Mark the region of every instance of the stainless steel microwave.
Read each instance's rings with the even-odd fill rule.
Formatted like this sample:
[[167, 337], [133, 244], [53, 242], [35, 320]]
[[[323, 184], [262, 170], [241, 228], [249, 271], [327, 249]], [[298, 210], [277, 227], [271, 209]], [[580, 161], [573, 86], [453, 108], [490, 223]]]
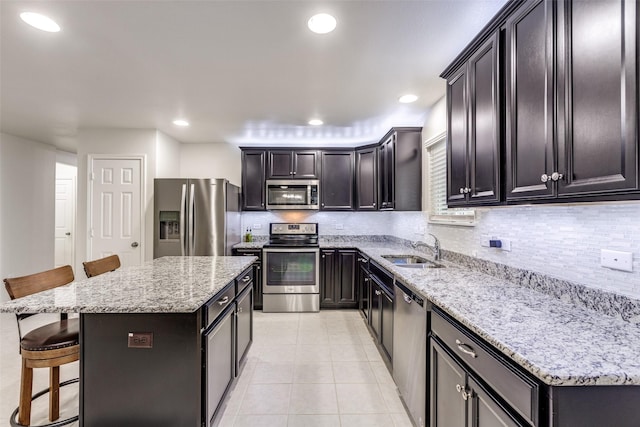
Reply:
[[319, 180], [266, 180], [266, 208], [269, 210], [281, 210], [285, 209], [296, 210], [315, 210], [319, 209]]

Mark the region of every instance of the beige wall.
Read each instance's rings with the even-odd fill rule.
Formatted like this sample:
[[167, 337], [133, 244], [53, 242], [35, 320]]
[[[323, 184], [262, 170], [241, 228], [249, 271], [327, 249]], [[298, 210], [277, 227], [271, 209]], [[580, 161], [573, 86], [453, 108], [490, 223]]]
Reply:
[[[55, 174], [56, 150], [52, 146], [2, 133], [0, 133], [0, 278], [19, 276], [53, 268], [54, 264]], [[5, 301], [9, 297], [3, 290], [0, 294], [0, 301]]]
[[241, 151], [237, 146], [226, 143], [209, 143], [207, 144], [181, 144], [180, 167], [180, 171], [181, 177], [188, 178], [226, 178], [233, 184], [241, 186]]

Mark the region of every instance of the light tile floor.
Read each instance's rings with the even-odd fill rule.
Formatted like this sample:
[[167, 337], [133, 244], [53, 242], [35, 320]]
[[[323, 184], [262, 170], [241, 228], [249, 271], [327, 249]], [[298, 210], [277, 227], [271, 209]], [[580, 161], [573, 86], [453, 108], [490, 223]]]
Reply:
[[[254, 342], [248, 354], [246, 364], [227, 400], [220, 427], [265, 426], [314, 427], [391, 426], [411, 427], [411, 423], [399, 397], [394, 383], [359, 313], [354, 309], [314, 313], [254, 313]], [[20, 375], [20, 357], [17, 350], [17, 330], [14, 314], [0, 314], [0, 426], [9, 426], [9, 416], [17, 406]], [[67, 417], [78, 413], [78, 385], [71, 385], [61, 389], [61, 416]], [[34, 402], [32, 424], [37, 425], [47, 423], [48, 398], [44, 396]], [[48, 374], [47, 369], [36, 369], [34, 373], [34, 391], [47, 388]], [[78, 362], [62, 367], [61, 374], [63, 380], [78, 376]]]
[[362, 318], [357, 310], [338, 310], [315, 313], [254, 313], [254, 342], [248, 354], [246, 365], [228, 399], [220, 423], [221, 427], [263, 426], [314, 427], [397, 426], [408, 427], [412, 425], [399, 396], [392, 378], [384, 363]]

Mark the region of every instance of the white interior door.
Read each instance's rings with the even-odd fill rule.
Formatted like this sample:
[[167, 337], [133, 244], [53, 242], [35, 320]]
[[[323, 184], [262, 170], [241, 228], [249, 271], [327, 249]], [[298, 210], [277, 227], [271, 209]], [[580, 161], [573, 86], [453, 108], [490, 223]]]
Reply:
[[74, 261], [75, 218], [75, 178], [56, 178], [55, 207], [55, 255], [54, 257], [55, 267], [66, 265], [73, 265]]
[[100, 258], [116, 253], [120, 258], [123, 266], [140, 265], [143, 260], [143, 241], [144, 223], [142, 203], [143, 185], [143, 158], [96, 157], [91, 157], [90, 194], [91, 206], [89, 232], [89, 247], [90, 259]]

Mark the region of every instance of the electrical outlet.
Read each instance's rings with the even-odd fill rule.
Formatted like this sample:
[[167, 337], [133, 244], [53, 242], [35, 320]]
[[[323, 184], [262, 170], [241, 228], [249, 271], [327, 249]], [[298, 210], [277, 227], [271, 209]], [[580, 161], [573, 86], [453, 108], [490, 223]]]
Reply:
[[601, 266], [622, 271], [633, 272], [632, 263], [632, 253], [630, 252], [617, 251], [602, 249], [601, 252]]
[[493, 247], [493, 248], [504, 251], [511, 251], [511, 240], [498, 237], [494, 236], [483, 235], [480, 242], [482, 247], [487, 247], [487, 248], [491, 247], [490, 241], [500, 241], [500, 247]]
[[262, 224], [258, 223], [254, 224], [253, 223], [252, 229], [257, 230], [262, 228]]

